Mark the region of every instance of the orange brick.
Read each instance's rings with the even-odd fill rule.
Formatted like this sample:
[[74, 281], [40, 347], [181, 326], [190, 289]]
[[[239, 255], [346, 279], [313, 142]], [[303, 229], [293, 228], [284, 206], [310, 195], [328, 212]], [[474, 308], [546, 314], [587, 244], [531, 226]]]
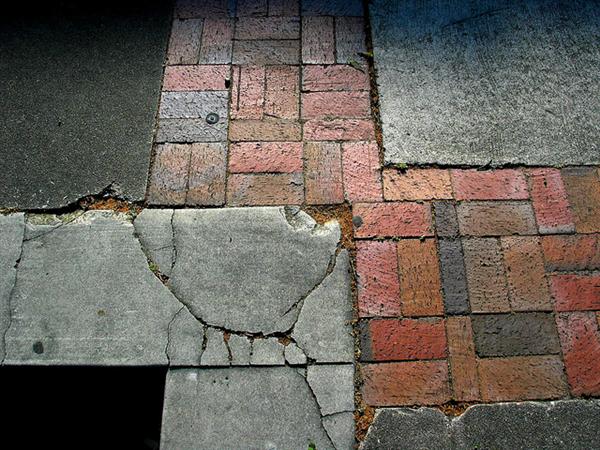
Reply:
[[432, 236], [432, 225], [431, 208], [430, 204], [426, 204], [406, 202], [400, 202], [398, 203], [371, 203], [373, 204], [359, 203], [355, 204], [353, 209], [355, 229], [355, 237], [359, 238], [380, 237], [411, 237]]
[[301, 127], [298, 122], [280, 119], [272, 120], [231, 120], [229, 126], [229, 134], [230, 140], [234, 142], [245, 141], [301, 141]]
[[307, 204], [336, 204], [344, 201], [342, 178], [341, 153], [340, 144], [331, 142], [309, 142], [304, 144], [305, 176], [306, 198]]
[[519, 235], [536, 235], [537, 231], [532, 208], [530, 203], [526, 202], [510, 202], [499, 201], [495, 202], [462, 202], [457, 207], [457, 212], [460, 230], [463, 235], [472, 236], [498, 236], [518, 234]]
[[551, 276], [551, 288], [555, 303], [555, 307], [557, 311], [571, 311], [600, 310], [600, 275], [584, 275], [562, 274]]
[[471, 325], [471, 321], [469, 317], [454, 316], [446, 318], [446, 327], [448, 343], [449, 361], [452, 384], [453, 399], [460, 402], [475, 401], [480, 399], [477, 369], [477, 364], [474, 347], [473, 333]]
[[385, 200], [417, 200], [448, 199], [452, 199], [452, 191], [449, 172], [443, 169], [410, 169], [406, 171], [402, 171], [395, 169], [387, 169], [383, 171], [384, 193]]
[[297, 173], [292, 174], [275, 174], [253, 175], [247, 174], [233, 174], [229, 176], [227, 187], [227, 200], [229, 205], [238, 206], [271, 205], [280, 205], [291, 204], [298, 205], [303, 203], [303, 190], [302, 175]]
[[190, 159], [190, 145], [186, 144], [165, 144], [156, 146], [153, 166], [149, 178], [148, 203], [156, 205], [182, 205], [185, 203]]
[[302, 142], [242, 142], [230, 144], [229, 170], [233, 173], [248, 173], [259, 172], [282, 173], [302, 172], [303, 168], [302, 155]]
[[554, 235], [542, 237], [542, 247], [545, 260], [546, 269], [549, 271], [566, 271], [595, 270], [600, 269], [600, 235]]
[[595, 167], [581, 167], [573, 168], [563, 169], [561, 173], [567, 192], [569, 201], [574, 217], [576, 229], [578, 233], [585, 233], [600, 232], [600, 175]]
[[216, 206], [223, 205], [225, 201], [226, 157], [227, 152], [225, 144], [219, 143], [193, 143], [191, 149], [188, 188], [186, 199], [186, 204], [196, 206]]
[[271, 66], [266, 68], [266, 87], [264, 113], [269, 116], [278, 118], [291, 119], [297, 119], [299, 116], [299, 66]]
[[369, 92], [362, 91], [350, 92], [334, 92], [302, 93], [302, 118], [307, 119], [340, 118], [362, 118], [370, 116], [370, 96]]
[[528, 199], [529, 195], [526, 178], [520, 170], [514, 169], [501, 169], [485, 171], [473, 169], [466, 170], [460, 169], [451, 170], [452, 180], [455, 195], [457, 200], [509, 200]]
[[318, 141], [339, 140], [352, 141], [373, 140], [375, 137], [374, 126], [372, 121], [368, 119], [330, 119], [326, 120], [318, 119], [306, 121], [304, 125], [304, 139]]

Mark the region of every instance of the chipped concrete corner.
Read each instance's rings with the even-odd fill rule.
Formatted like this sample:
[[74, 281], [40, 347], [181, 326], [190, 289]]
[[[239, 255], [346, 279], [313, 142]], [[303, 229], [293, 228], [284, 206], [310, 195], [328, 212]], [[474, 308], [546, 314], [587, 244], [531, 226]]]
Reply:
[[[352, 303], [348, 253], [340, 248], [340, 228], [334, 221], [321, 226], [298, 208], [269, 207], [216, 210], [144, 210], [135, 218], [110, 211], [90, 211], [70, 217], [12, 215], [0, 217], [0, 232], [6, 245], [0, 249], [0, 262], [3, 266], [1, 323], [3, 332], [2, 351], [4, 365], [161, 365], [170, 367], [166, 388], [163, 421], [163, 448], [187, 446], [181, 439], [194, 439], [199, 447], [226, 446], [221, 435], [200, 432], [203, 419], [213, 422], [219, 411], [206, 409], [207, 402], [227, 411], [227, 422], [241, 424], [230, 435], [231, 442], [246, 441], [249, 446], [304, 447], [314, 443], [318, 448], [350, 448], [354, 442]], [[179, 434], [172, 432], [200, 415], [202, 419], [191, 427], [199, 433]]]

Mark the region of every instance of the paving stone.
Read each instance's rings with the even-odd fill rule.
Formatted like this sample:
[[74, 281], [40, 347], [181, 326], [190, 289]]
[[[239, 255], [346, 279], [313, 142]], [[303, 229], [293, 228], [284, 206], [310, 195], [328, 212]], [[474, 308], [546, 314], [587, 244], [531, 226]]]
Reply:
[[534, 313], [473, 315], [471, 319], [477, 353], [480, 357], [501, 356], [521, 356], [541, 354], [555, 354], [560, 352], [560, 346], [553, 316], [548, 313]]
[[344, 202], [344, 196], [342, 176], [342, 162], [341, 147], [339, 143], [327, 142], [306, 142], [304, 146], [303, 156], [304, 160], [305, 196], [307, 204], [338, 204]]
[[204, 20], [202, 41], [200, 49], [199, 60], [199, 64], [230, 64], [232, 60], [233, 34], [233, 19], [217, 18], [209, 17]]
[[379, 158], [379, 149], [376, 142], [347, 142], [342, 144], [342, 165], [345, 197], [348, 202], [356, 202], [382, 201], [381, 178], [381, 174]]
[[531, 185], [531, 192], [532, 202], [540, 234], [561, 233], [570, 233], [575, 231], [572, 213], [571, 213], [565, 188], [560, 173], [559, 169], [530, 169], [528, 173]]
[[227, 117], [221, 117], [220, 121], [213, 125], [209, 125], [204, 118], [202, 119], [160, 119], [158, 122], [158, 130], [156, 138], [156, 143], [175, 142], [185, 143], [206, 142], [219, 142], [227, 140]]
[[167, 63], [172, 65], [185, 64], [197, 64], [201, 41], [203, 21], [201, 19], [185, 20], [174, 19], [172, 26], [167, 56]]
[[451, 373], [452, 387], [452, 398], [457, 401], [462, 402], [479, 400], [480, 396], [478, 379], [477, 366], [471, 321], [470, 317], [455, 316], [446, 318], [446, 329], [448, 344], [448, 360]]
[[347, 118], [360, 118], [369, 117], [371, 112], [370, 97], [369, 93], [365, 91], [342, 91], [338, 92], [310, 92], [302, 94], [302, 119]]
[[190, 153], [190, 145], [184, 144], [160, 144], [156, 146], [154, 159], [149, 178], [149, 183], [147, 196], [147, 200], [150, 205], [181, 205], [185, 204], [189, 171]]
[[181, 366], [188, 367], [199, 366], [201, 363], [205, 333], [204, 327], [186, 308], [182, 306], [169, 326], [169, 337], [166, 351], [170, 367], [176, 367]]
[[355, 429], [354, 414], [351, 412], [343, 412], [324, 417], [323, 417], [322, 421], [325, 428], [336, 449], [347, 449], [354, 448], [355, 442], [354, 433], [355, 435]]
[[229, 366], [230, 364], [228, 348], [225, 342], [224, 334], [221, 331], [211, 327], [207, 327], [205, 330], [205, 346], [201, 356], [200, 365], [205, 366]]
[[443, 169], [412, 169], [404, 171], [400, 171], [395, 169], [387, 169], [383, 171], [384, 195], [386, 200], [420, 200], [443, 199], [452, 199], [452, 187], [450, 181], [450, 175], [448, 171]]
[[432, 236], [431, 206], [427, 204], [412, 202], [387, 202], [368, 204], [358, 203], [354, 205], [353, 214], [360, 226], [355, 226], [354, 234], [356, 238], [385, 237], [415, 237]]
[[459, 226], [455, 207], [452, 202], [447, 202], [439, 201], [433, 203], [436, 233], [439, 238], [455, 238], [459, 236]]
[[319, 0], [302, 0], [302, 16], [361, 16], [363, 15], [363, 8], [361, 0], [334, 0], [326, 2]]
[[285, 361], [284, 356], [284, 346], [275, 338], [267, 338], [265, 339], [255, 339], [252, 343], [252, 351], [250, 359], [251, 365], [284, 365]]
[[299, 7], [300, 0], [269, 0], [268, 3], [269, 16], [300, 16], [300, 5]]
[[527, 200], [529, 196], [527, 181], [522, 171], [517, 169], [478, 170], [474, 169], [465, 170], [461, 169], [451, 169], [452, 181], [455, 197], [458, 200]]
[[230, 130], [229, 137], [232, 142], [246, 141], [301, 141], [302, 131], [300, 124], [295, 121], [280, 119], [272, 119], [270, 120], [232, 120], [230, 124]]
[[[25, 220], [23, 212], [7, 215], [0, 215], [0, 333], [4, 335], [11, 323], [11, 318], [10, 297], [16, 281], [16, 267], [21, 256], [21, 251], [25, 228]], [[3, 338], [0, 342], [0, 356], [4, 361], [5, 351], [5, 343]]]
[[462, 235], [479, 236], [526, 235], [533, 235], [537, 234], [536, 226], [533, 211], [530, 203], [526, 202], [510, 202], [499, 201], [495, 202], [466, 202], [460, 203], [457, 207], [458, 219]]
[[[308, 92], [313, 91], [317, 92], [328, 91], [368, 91], [370, 88], [369, 78], [367, 73], [361, 71], [350, 65], [342, 64], [334, 65], [308, 65], [303, 68], [302, 90]], [[306, 18], [310, 20], [316, 18]]]
[[232, 0], [212, 0], [208, 1], [190, 0], [177, 0], [175, 3], [175, 15], [180, 18], [187, 19], [197, 17], [228, 16], [232, 13]]
[[144, 209], [136, 218], [134, 222], [135, 233], [139, 240], [144, 252], [153, 264], [154, 263], [163, 275], [170, 277], [175, 258], [172, 226], [171, 221], [173, 214], [173, 210], [168, 210], [156, 209], [154, 210]]
[[352, 335], [352, 300], [350, 286], [350, 265], [348, 252], [344, 250], [337, 256], [333, 270], [305, 299], [301, 308], [296, 324], [292, 333], [292, 337], [308, 357], [318, 363], [333, 362], [352, 362], [354, 358], [354, 341]]
[[307, 381], [316, 398], [323, 416], [343, 412], [354, 412], [354, 367], [351, 363], [343, 365], [310, 365], [307, 369]]
[[550, 277], [552, 295], [555, 301], [555, 309], [558, 311], [572, 311], [595, 310], [600, 310], [600, 275], [590, 275], [562, 274], [560, 275], [554, 275]]
[[271, 117], [289, 119], [298, 119], [299, 115], [300, 67], [296, 66], [272, 66], [267, 68], [266, 73], [266, 82], [264, 111], [266, 116]]
[[302, 172], [303, 168], [302, 151], [302, 142], [242, 142], [230, 144], [229, 153], [229, 170], [233, 173], [257, 173], [261, 172], [278, 173], [285, 173]]
[[226, 81], [230, 79], [230, 67], [226, 65], [188, 65], [184, 66], [166, 66], [163, 82], [163, 91], [222, 91], [227, 89]]
[[189, 177], [187, 185], [186, 201], [186, 205], [201, 206], [219, 206], [225, 203], [227, 152], [227, 146], [223, 143], [193, 143], [191, 149], [189, 171]]
[[300, 61], [300, 40], [235, 40], [233, 47], [233, 55], [232, 60], [234, 64], [242, 65], [249, 64], [259, 65], [278, 64], [298, 64]]
[[[462, 314], [468, 314], [470, 310], [468, 286], [461, 241], [457, 239], [439, 239], [438, 243], [440, 263], [440, 276], [442, 285], [445, 313], [449, 315]], [[438, 206], [435, 209], [437, 215]]]
[[333, 119], [327, 120], [316, 119], [306, 121], [303, 128], [304, 136], [305, 140], [321, 141], [340, 140], [350, 141], [373, 140], [375, 137], [374, 126], [372, 120], [360, 119]]
[[207, 369], [197, 370], [192, 369], [170, 370], [167, 376], [161, 438], [161, 448], [238, 448], [241, 442], [246, 448], [308, 448], [311, 443], [319, 449], [333, 449], [332, 445], [323, 427], [318, 407], [304, 377], [290, 367], [254, 368]]
[[264, 66], [234, 66], [232, 72], [231, 113], [231, 119], [262, 119], [264, 111], [265, 81], [265, 76], [266, 70]]
[[545, 262], [546, 271], [566, 271], [595, 270], [600, 269], [600, 235], [559, 235], [543, 236], [541, 239], [541, 245]]
[[[363, 17], [338, 17], [335, 18], [336, 44], [336, 62], [344, 64], [354, 62], [354, 63], [364, 61], [361, 55], [367, 51], [366, 47], [365, 28]], [[364, 66], [366, 69], [366, 62]]]
[[576, 229], [578, 233], [583, 233], [600, 232], [600, 175], [597, 168], [591, 167], [587, 168], [583, 167], [572, 167], [561, 170], [561, 175], [567, 191], [569, 201], [574, 218]]
[[165, 352], [169, 324], [182, 305], [151, 272], [139, 242], [135, 239], [133, 225], [110, 212], [88, 211], [70, 223], [56, 226], [27, 224], [27, 232], [15, 287], [11, 300], [13, 314], [11, 326], [6, 335], [6, 364], [80, 365], [167, 365], [167, 358]]
[[318, 17], [302, 17], [302, 42], [301, 40], [302, 52], [301, 56], [303, 64], [330, 64], [335, 62], [334, 17]]
[[300, 21], [299, 17], [241, 17], [236, 21], [235, 36], [236, 40], [271, 40], [300, 39]]
[[231, 366], [246, 366], [250, 365], [250, 358], [252, 346], [251, 341], [247, 337], [234, 334], [230, 334], [228, 339], [227, 344], [231, 354]]
[[286, 362], [290, 365], [304, 365], [308, 362], [305, 354], [296, 344], [292, 342], [286, 346], [284, 350], [284, 354]]
[[303, 177], [302, 173], [292, 173], [290, 174], [233, 174], [228, 177], [227, 196], [228, 204], [234, 206], [278, 205], [299, 205], [303, 203], [304, 197], [304, 190]]
[[161, 103], [159, 111], [159, 118], [164, 119], [197, 119], [201, 118], [206, 119], [207, 115], [211, 113], [217, 114], [220, 117], [226, 119], [227, 115], [228, 91], [206, 91], [204, 92], [163, 92], [161, 96]]
[[266, 16], [268, 12], [268, 0], [237, 0], [237, 8], [236, 13], [237, 17], [255, 17]]

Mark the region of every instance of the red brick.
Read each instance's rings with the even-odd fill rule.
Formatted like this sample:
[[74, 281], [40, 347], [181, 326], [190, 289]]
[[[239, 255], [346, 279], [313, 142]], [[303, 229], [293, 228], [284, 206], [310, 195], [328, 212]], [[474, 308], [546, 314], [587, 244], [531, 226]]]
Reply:
[[342, 144], [343, 177], [345, 196], [348, 201], [353, 202], [360, 202], [381, 201], [382, 197], [379, 149], [376, 142], [355, 142]]
[[306, 121], [303, 128], [305, 140], [325, 141], [330, 140], [361, 141], [366, 140], [373, 140], [375, 137], [373, 121], [366, 119], [331, 119], [329, 120], [312, 120]]
[[512, 169], [502, 169], [486, 171], [482, 171], [473, 169], [467, 170], [458, 169], [456, 170], [451, 170], [452, 179], [455, 195], [457, 200], [510, 200], [527, 199], [529, 197], [526, 178], [520, 170]]
[[289, 119], [297, 119], [299, 116], [299, 66], [271, 66], [266, 69], [266, 85], [264, 114], [273, 117]]
[[334, 92], [302, 93], [302, 118], [306, 119], [321, 118], [361, 118], [370, 116], [370, 100], [369, 93], [361, 91], [359, 92]]
[[403, 172], [395, 169], [384, 169], [383, 176], [384, 196], [386, 200], [420, 200], [443, 199], [452, 199], [452, 192], [449, 171], [441, 169], [411, 169]]
[[369, 334], [371, 341], [371, 361], [390, 361], [413, 360], [442, 359], [446, 357], [446, 337], [444, 324], [443, 320], [387, 319], [376, 319], [369, 322]]
[[478, 359], [478, 367], [482, 399], [487, 402], [496, 401], [512, 401], [561, 398], [568, 395], [568, 388], [564, 379], [563, 366], [559, 356], [520, 356], [518, 357]]
[[236, 9], [237, 17], [251, 17], [266, 16], [268, 11], [268, 4], [267, 0], [237, 0], [237, 7]]
[[547, 271], [564, 271], [595, 270], [600, 269], [600, 235], [555, 235], [542, 237], [542, 247], [546, 264]]
[[436, 405], [445, 403], [450, 400], [450, 394], [448, 386], [448, 366], [446, 361], [411, 361], [407, 362], [400, 362], [369, 364], [361, 365], [364, 382], [362, 387], [363, 399], [368, 405], [376, 406], [427, 405]]
[[281, 39], [300, 39], [300, 19], [297, 17], [242, 17], [237, 20], [235, 30], [235, 39], [256, 40]]
[[309, 204], [333, 204], [342, 203], [344, 199], [342, 179], [341, 154], [340, 144], [331, 142], [308, 142], [304, 146], [306, 201]]
[[536, 226], [532, 208], [529, 202], [499, 202], [463, 202], [457, 206], [457, 212], [461, 234], [469, 236], [498, 236], [518, 234], [519, 235], [533, 235], [537, 234]]
[[600, 275], [584, 275], [562, 274], [551, 276], [551, 288], [555, 303], [555, 307], [557, 311], [573, 311], [600, 310]]
[[300, 16], [299, 4], [299, 0], [268, 0], [268, 10], [269, 16]]
[[231, 100], [231, 110], [230, 115], [232, 119], [260, 119], [263, 117], [265, 77], [265, 68], [257, 66], [235, 66], [233, 70]]
[[238, 206], [271, 205], [280, 205], [291, 204], [300, 205], [303, 201], [303, 190], [302, 175], [297, 173], [292, 174], [266, 174], [262, 175], [246, 174], [233, 174], [229, 176], [227, 184], [227, 201], [229, 205]]
[[435, 239], [426, 239], [422, 241], [417, 239], [405, 239], [398, 242], [398, 254], [402, 311], [404, 316], [430, 316], [443, 315], [444, 309], [441, 288], [440, 273]]
[[532, 203], [540, 233], [543, 234], [573, 232], [575, 229], [571, 212], [569, 208], [567, 196], [563, 182], [559, 170], [547, 168], [545, 169], [530, 169], [528, 172], [531, 184], [531, 193]]
[[460, 402], [466, 402], [480, 400], [478, 381], [477, 364], [474, 347], [473, 335], [470, 318], [466, 317], [455, 316], [446, 318], [446, 329], [448, 342], [449, 362], [451, 374], [453, 399]]
[[511, 307], [513, 311], [534, 311], [553, 310], [547, 281], [545, 275], [544, 263], [538, 237], [506, 237], [501, 239], [507, 276]]
[[191, 145], [191, 152], [189, 173], [188, 190], [186, 198], [186, 204], [196, 206], [214, 206], [223, 205], [225, 201], [226, 156], [227, 150], [224, 144], [218, 143], [196, 143]]
[[463, 240], [463, 248], [468, 285], [470, 303], [472, 312], [480, 313], [487, 312], [510, 312], [510, 303], [503, 260], [498, 239], [489, 238], [483, 239], [469, 239]]
[[303, 168], [302, 155], [302, 143], [298, 142], [246, 142], [231, 144], [230, 148], [229, 167], [230, 172], [235, 173], [270, 172], [275, 173], [280, 172], [284, 173], [301, 172]]
[[301, 141], [301, 127], [299, 123], [294, 121], [280, 119], [274, 120], [232, 120], [229, 124], [229, 139], [234, 142], [245, 141]]
[[597, 169], [592, 167], [575, 168], [563, 169], [561, 173], [568, 195], [569, 202], [574, 216], [576, 230], [580, 233], [585, 233], [600, 232], [600, 175]]
[[400, 305], [400, 292], [398, 274], [396, 245], [392, 242], [360, 241], [356, 243], [357, 252], [356, 257], [356, 267], [358, 278], [358, 308], [360, 317], [385, 316], [399, 316], [401, 312]]
[[230, 78], [230, 70], [229, 66], [223, 65], [189, 65], [187, 66], [166, 66], [163, 84], [163, 91], [202, 91], [227, 90], [225, 81]]
[[302, 17], [302, 62], [310, 64], [330, 64], [335, 62], [334, 56], [335, 50], [333, 17]]
[[350, 65], [341, 64], [339, 65], [331, 65], [327, 66], [309, 65], [305, 66], [303, 70], [303, 80], [302, 87], [303, 91], [359, 91], [364, 90], [366, 91], [370, 89], [368, 74], [355, 68]]
[[231, 63], [232, 57], [233, 31], [233, 20], [226, 18], [213, 18], [211, 17], [204, 20], [199, 60], [200, 64], [227, 64]]
[[156, 146], [154, 160], [149, 179], [148, 200], [148, 204], [169, 205], [181, 205], [185, 204], [190, 159], [190, 145], [186, 144], [164, 144]]
[[187, 64], [196, 64], [198, 61], [200, 48], [202, 27], [202, 19], [197, 19], [181, 20], [175, 19], [172, 25], [167, 56], [168, 65]]
[[557, 324], [562, 347], [568, 380], [573, 394], [577, 396], [588, 395], [596, 396], [600, 395], [600, 336], [598, 329], [597, 319], [594, 313], [576, 312], [567, 314], [559, 314], [557, 318]]
[[432, 236], [432, 230], [431, 205], [425, 204], [406, 202], [400, 203], [375, 203], [371, 204], [361, 203], [354, 204], [355, 237], [359, 238], [382, 237], [411, 237]]

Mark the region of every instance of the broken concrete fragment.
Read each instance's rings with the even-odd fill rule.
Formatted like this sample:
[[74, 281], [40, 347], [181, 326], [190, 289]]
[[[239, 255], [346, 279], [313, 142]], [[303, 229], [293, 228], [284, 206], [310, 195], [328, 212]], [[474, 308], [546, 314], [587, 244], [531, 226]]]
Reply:
[[173, 235], [171, 223], [173, 212], [172, 210], [143, 210], [137, 217], [134, 222], [135, 231], [146, 254], [157, 267], [164, 276], [170, 276], [175, 257], [174, 250]]
[[323, 416], [343, 412], [350, 412], [354, 411], [354, 366], [350, 364], [342, 365], [312, 365], [307, 368], [307, 381], [317, 400]]
[[22, 243], [24, 235], [25, 219], [23, 213], [18, 213], [5, 216], [0, 214], [0, 334], [0, 357], [3, 361], [5, 354], [4, 335], [10, 325], [10, 296], [15, 284], [16, 276], [16, 267], [21, 254]]
[[342, 412], [324, 417], [322, 421], [325, 428], [336, 449], [338, 450], [353, 449], [355, 444], [355, 425], [353, 412]]
[[183, 305], [173, 319], [169, 327], [167, 354], [170, 366], [196, 366], [200, 365], [204, 335], [204, 326], [193, 316]]
[[220, 331], [210, 327], [207, 327], [205, 331], [206, 341], [206, 346], [202, 354], [200, 365], [205, 366], [230, 366], [229, 353], [225, 342], [223, 333]]
[[354, 344], [351, 325], [352, 315], [352, 301], [350, 287], [349, 260], [348, 253], [344, 249], [337, 257], [334, 269], [314, 291], [309, 294], [305, 300], [292, 334], [293, 338], [304, 351], [308, 357], [318, 362], [354, 362]]
[[167, 372], [161, 441], [161, 449], [200, 448], [222, 448], [305, 449], [312, 445], [321, 450], [334, 448], [322, 425], [318, 408], [304, 378], [291, 367], [251, 367], [247, 368], [205, 369], [178, 369]]
[[268, 338], [266, 339], [255, 339], [252, 343], [252, 352], [250, 360], [252, 365], [285, 365], [284, 352], [284, 346], [279, 342], [277, 338]]
[[291, 365], [304, 365], [308, 362], [305, 354], [296, 344], [292, 342], [285, 347], [284, 353], [286, 362]]
[[231, 366], [246, 366], [250, 365], [251, 343], [247, 337], [231, 334], [229, 340], [227, 344], [229, 348], [231, 356]]

